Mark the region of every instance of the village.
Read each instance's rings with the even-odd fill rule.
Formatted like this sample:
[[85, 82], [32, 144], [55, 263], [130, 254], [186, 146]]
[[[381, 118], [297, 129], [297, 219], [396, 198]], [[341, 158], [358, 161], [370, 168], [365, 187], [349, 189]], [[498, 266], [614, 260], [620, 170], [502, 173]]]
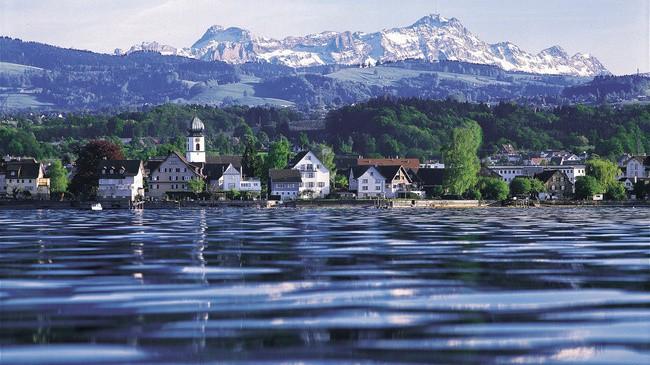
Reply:
[[[145, 203], [189, 201], [258, 201], [273, 202], [274, 207], [300, 201], [331, 201], [406, 200], [412, 202], [411, 206], [419, 206], [414, 201], [425, 200], [460, 200], [473, 198], [449, 195], [444, 188], [446, 169], [444, 163], [437, 161], [421, 161], [415, 158], [367, 158], [353, 155], [335, 156], [336, 171], [345, 177], [346, 184], [338, 186], [333, 185], [332, 173], [313, 151], [297, 151], [284, 168], [268, 170], [268, 181], [249, 175], [242, 163], [242, 156], [207, 156], [203, 122], [197, 116], [189, 123], [185, 155], [173, 151], [167, 156], [146, 160], [101, 160], [96, 167], [98, 182], [96, 201], [107, 208], [125, 208], [144, 207]], [[530, 199], [540, 202], [570, 202], [580, 200], [599, 201], [604, 200], [603, 193], [599, 192], [578, 198], [576, 194], [576, 181], [587, 174], [588, 153], [578, 155], [564, 151], [519, 152], [511, 145], [503, 145], [500, 151], [482, 160], [479, 176], [505, 182], [510, 187], [509, 194], [498, 197], [483, 197], [483, 200]], [[0, 196], [2, 207], [9, 208], [19, 203], [53, 200], [57, 199], [50, 191], [49, 167], [33, 158], [7, 156], [0, 164]], [[645, 200], [650, 186], [650, 156], [636, 156], [625, 154], [618, 161], [619, 172], [616, 178], [625, 188], [626, 194], [625, 200]], [[522, 179], [526, 181], [535, 181], [536, 188], [521, 191], [512, 185]]]

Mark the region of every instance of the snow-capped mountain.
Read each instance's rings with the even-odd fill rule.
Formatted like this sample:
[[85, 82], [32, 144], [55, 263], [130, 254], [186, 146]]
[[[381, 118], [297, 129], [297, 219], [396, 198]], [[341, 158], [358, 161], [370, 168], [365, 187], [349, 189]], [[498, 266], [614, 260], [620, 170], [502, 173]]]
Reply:
[[509, 71], [519, 71], [543, 74], [556, 74], [582, 76], [592, 76], [610, 73], [595, 57], [582, 53], [570, 56], [559, 46], [551, 47], [536, 54], [529, 53], [509, 42], [488, 44], [469, 31], [455, 18], [448, 19], [434, 14], [422, 18], [410, 26], [388, 29], [373, 33], [351, 32], [326, 32], [299, 37], [289, 37], [279, 40], [256, 36], [247, 30], [235, 27], [227, 28], [212, 26], [192, 47], [180, 49], [151, 42], [132, 47], [127, 53], [144, 50], [208, 60], [215, 60], [236, 63], [267, 61], [292, 67], [300, 67], [330, 64], [361, 65], [372, 65], [384, 62], [411, 59], [420, 59], [432, 62], [440, 60], [452, 60], [482, 64], [495, 65]]

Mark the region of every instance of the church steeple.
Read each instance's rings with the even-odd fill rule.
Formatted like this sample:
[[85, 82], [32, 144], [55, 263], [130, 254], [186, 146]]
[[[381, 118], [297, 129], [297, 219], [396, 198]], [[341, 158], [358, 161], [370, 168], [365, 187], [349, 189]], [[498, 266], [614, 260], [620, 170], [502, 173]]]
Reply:
[[198, 117], [194, 117], [192, 121], [188, 130], [187, 144], [186, 153], [186, 158], [189, 162], [202, 163], [206, 162], [204, 131], [205, 128], [203, 123]]

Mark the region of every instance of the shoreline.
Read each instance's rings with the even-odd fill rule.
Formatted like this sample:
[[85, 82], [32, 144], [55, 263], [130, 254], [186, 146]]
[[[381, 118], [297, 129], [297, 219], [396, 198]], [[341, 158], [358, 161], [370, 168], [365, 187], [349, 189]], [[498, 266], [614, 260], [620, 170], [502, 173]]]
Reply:
[[[177, 210], [188, 209], [201, 209], [246, 208], [269, 209], [296, 208], [346, 209], [353, 208], [396, 209], [461, 209], [500, 208], [523, 209], [545, 208], [616, 207], [623, 208], [650, 207], [650, 201], [627, 201], [623, 202], [611, 201], [550, 202], [538, 202], [533, 206], [502, 206], [500, 202], [492, 201], [464, 200], [421, 200], [388, 199], [384, 200], [304, 200], [286, 202], [281, 205], [274, 201], [259, 200], [255, 201], [183, 201], [179, 202], [151, 201], [144, 202], [142, 210], [150, 210], [173, 209]], [[28, 200], [24, 201], [0, 201], [0, 210], [90, 210], [90, 206], [93, 202]], [[130, 210], [129, 203], [101, 202], [104, 210]]]

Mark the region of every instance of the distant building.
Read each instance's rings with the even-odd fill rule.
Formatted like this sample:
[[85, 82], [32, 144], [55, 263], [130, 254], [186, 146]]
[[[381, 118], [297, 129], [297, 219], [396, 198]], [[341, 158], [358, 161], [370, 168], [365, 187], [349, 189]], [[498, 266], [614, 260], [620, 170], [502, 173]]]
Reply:
[[544, 171], [560, 171], [566, 174], [572, 184], [575, 184], [575, 179], [580, 176], [585, 176], [586, 172], [586, 165], [578, 165], [545, 166], [507, 165], [501, 165], [489, 166], [488, 168], [500, 176], [505, 182], [510, 183], [515, 178], [519, 176], [528, 177], [532, 177]]
[[11, 197], [22, 198], [49, 199], [50, 191], [50, 179], [45, 177], [43, 165], [32, 158], [20, 158], [18, 159], [11, 159], [2, 163], [0, 167], [0, 194]]
[[206, 163], [203, 169], [203, 172], [206, 176], [211, 190], [222, 191], [229, 191], [233, 190], [238, 191], [247, 191], [261, 193], [261, 184], [259, 179], [253, 178], [246, 178], [243, 176], [241, 164], [237, 167], [231, 163]]
[[445, 168], [445, 164], [438, 161], [430, 160], [431, 161], [427, 161], [424, 163], [420, 163], [419, 168], [438, 169], [443, 169]]
[[375, 197], [390, 198], [394, 198], [400, 193], [405, 193], [409, 192], [413, 182], [406, 170], [401, 165], [396, 166], [361, 166], [351, 169], [350, 173], [350, 190], [356, 190], [358, 198], [371, 198]]
[[425, 192], [427, 196], [433, 196], [438, 191], [442, 191], [444, 180], [445, 173], [446, 169], [430, 168], [420, 168], [417, 173], [417, 182], [420, 188]]
[[302, 181], [301, 172], [295, 169], [271, 169], [269, 172], [269, 189], [271, 197], [282, 201], [291, 200], [297, 200], [300, 196], [300, 188]]
[[541, 181], [544, 185], [546, 191], [539, 193], [539, 200], [553, 200], [558, 199], [562, 200], [571, 198], [573, 195], [574, 187], [569, 178], [565, 173], [559, 170], [547, 170], [535, 175], [534, 178]]
[[301, 182], [299, 187], [300, 197], [323, 198], [330, 194], [330, 172], [312, 151], [304, 151], [297, 154], [289, 163], [287, 168], [291, 169], [298, 170], [301, 176]]
[[206, 163], [206, 153], [205, 149], [206, 147], [204, 137], [204, 130], [205, 128], [203, 122], [198, 117], [194, 117], [189, 126], [186, 147], [186, 160], [191, 163]]
[[149, 185], [148, 196], [155, 199], [161, 199], [172, 194], [180, 195], [192, 193], [188, 182], [194, 179], [205, 179], [200, 166], [191, 163], [183, 156], [175, 152], [173, 152], [163, 160], [149, 175]]
[[650, 177], [650, 156], [640, 155], [642, 156], [633, 156], [627, 159], [624, 163], [625, 172], [624, 177], [631, 178], [637, 177], [638, 178], [643, 178]]
[[352, 169], [351, 176], [355, 176], [354, 180], [350, 180], [350, 187], [355, 189], [357, 193], [357, 197], [360, 199], [377, 197], [386, 198], [386, 177], [381, 174], [376, 166], [360, 166]]
[[131, 202], [138, 200], [144, 199], [144, 166], [141, 160], [105, 160], [100, 163], [98, 170], [99, 177], [98, 198], [103, 201], [118, 200], [127, 200]]

